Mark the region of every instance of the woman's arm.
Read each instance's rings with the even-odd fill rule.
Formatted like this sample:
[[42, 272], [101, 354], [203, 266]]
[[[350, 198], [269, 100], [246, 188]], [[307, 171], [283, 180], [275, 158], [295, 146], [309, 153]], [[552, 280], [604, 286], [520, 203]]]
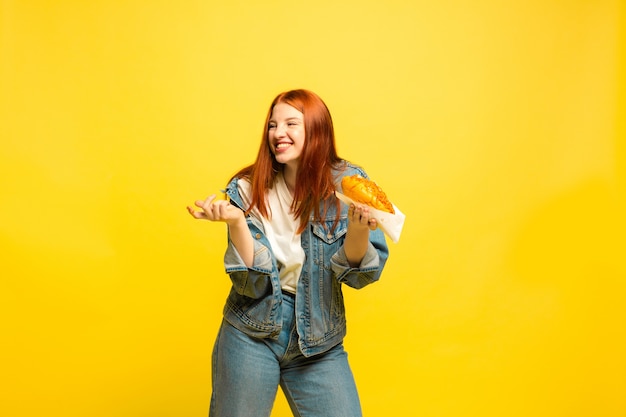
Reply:
[[230, 238], [233, 244], [239, 253], [243, 261], [247, 267], [252, 267], [254, 260], [254, 242], [242, 211], [231, 205], [242, 214], [241, 218], [234, 222], [228, 223]]
[[227, 200], [215, 200], [216, 195], [212, 195], [204, 200], [197, 200], [194, 204], [202, 210], [195, 211], [191, 206], [186, 207], [188, 211], [194, 218], [208, 220], [225, 222], [229, 228], [230, 239], [247, 267], [252, 267], [254, 259], [254, 242], [246, 222], [244, 214], [242, 210], [232, 205]]
[[375, 230], [377, 227], [376, 219], [370, 218], [369, 208], [364, 205], [359, 205], [351, 204], [348, 210], [348, 225], [344, 245], [344, 249], [348, 262], [351, 267], [358, 267], [367, 251], [369, 242], [369, 234], [370, 230]]

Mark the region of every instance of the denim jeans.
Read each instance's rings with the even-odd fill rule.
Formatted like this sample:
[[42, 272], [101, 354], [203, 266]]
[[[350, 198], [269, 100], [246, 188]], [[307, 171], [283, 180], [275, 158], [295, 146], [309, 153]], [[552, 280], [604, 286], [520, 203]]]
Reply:
[[337, 345], [326, 352], [307, 358], [300, 352], [294, 314], [294, 296], [284, 294], [282, 306], [283, 314], [283, 327], [278, 340], [253, 338], [223, 321], [214, 348], [212, 366], [213, 389], [210, 408], [210, 417], [269, 417], [280, 384], [295, 417], [360, 417], [362, 413], [354, 379], [348, 363], [347, 356], [342, 344]]

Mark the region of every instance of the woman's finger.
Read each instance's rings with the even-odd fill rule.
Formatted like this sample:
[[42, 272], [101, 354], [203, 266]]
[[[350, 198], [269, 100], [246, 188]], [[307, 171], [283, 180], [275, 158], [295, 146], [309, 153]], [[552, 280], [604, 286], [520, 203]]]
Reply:
[[369, 222], [369, 209], [365, 207], [361, 207], [363, 208], [360, 208], [360, 219], [361, 224], [367, 225]]
[[200, 200], [196, 201], [196, 205], [201, 208], [205, 218], [211, 218], [212, 201], [215, 195], [211, 195], [204, 200]]
[[227, 216], [227, 214], [230, 204], [228, 201], [224, 200], [222, 201], [220, 201], [219, 208], [219, 212], [220, 218], [226, 218]]
[[196, 219], [205, 219], [206, 217], [206, 215], [201, 211], [197, 211], [192, 208], [193, 207], [187, 206], [187, 210], [191, 216], [195, 218]]
[[206, 219], [213, 220], [212, 209], [213, 211], [213, 201], [217, 196], [214, 194], [209, 196], [204, 200], [197, 200], [194, 202], [195, 206], [202, 210], [195, 210], [192, 206], [187, 206], [187, 210], [194, 218], [199, 219]]
[[211, 209], [212, 203], [216, 196], [214, 194], [209, 196], [202, 202], [202, 203], [201, 207], [206, 211], [212, 210]]

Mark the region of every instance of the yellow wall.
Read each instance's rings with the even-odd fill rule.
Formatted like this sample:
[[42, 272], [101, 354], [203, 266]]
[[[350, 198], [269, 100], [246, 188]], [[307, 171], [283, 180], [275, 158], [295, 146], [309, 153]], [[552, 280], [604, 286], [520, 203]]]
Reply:
[[[268, 102], [281, 90], [302, 87], [317, 91], [327, 103], [335, 119], [340, 155], [363, 165], [408, 217], [400, 243], [391, 245], [391, 257], [381, 282], [360, 292], [347, 290], [349, 333], [346, 343], [361, 392], [365, 415], [440, 417], [477, 416], [623, 417], [626, 413], [625, 202], [625, 7], [619, 0], [521, 1], [297, 1], [2, 0], [0, 12], [0, 249], [1, 363], [0, 416], [126, 417], [205, 416], [209, 399], [210, 353], [229, 283], [221, 265], [225, 242], [224, 225], [195, 222], [185, 211], [186, 204], [219, 190], [234, 171], [254, 159]], [[272, 416], [290, 415], [281, 396]]]

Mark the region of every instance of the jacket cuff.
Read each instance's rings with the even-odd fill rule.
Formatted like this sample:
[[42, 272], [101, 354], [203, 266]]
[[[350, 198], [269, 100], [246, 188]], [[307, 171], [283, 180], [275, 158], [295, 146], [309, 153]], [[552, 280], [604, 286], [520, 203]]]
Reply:
[[254, 240], [254, 253], [253, 264], [249, 269], [245, 264], [233, 243], [229, 240], [228, 246], [224, 258], [226, 272], [247, 270], [248, 269], [266, 273], [270, 273], [272, 270], [272, 258], [269, 249], [257, 240]]
[[367, 250], [358, 267], [354, 268], [350, 267], [343, 245], [331, 258], [331, 267], [336, 276], [340, 277], [349, 271], [354, 270], [358, 270], [369, 271], [378, 269], [380, 263], [378, 253], [375, 247], [369, 242]]

